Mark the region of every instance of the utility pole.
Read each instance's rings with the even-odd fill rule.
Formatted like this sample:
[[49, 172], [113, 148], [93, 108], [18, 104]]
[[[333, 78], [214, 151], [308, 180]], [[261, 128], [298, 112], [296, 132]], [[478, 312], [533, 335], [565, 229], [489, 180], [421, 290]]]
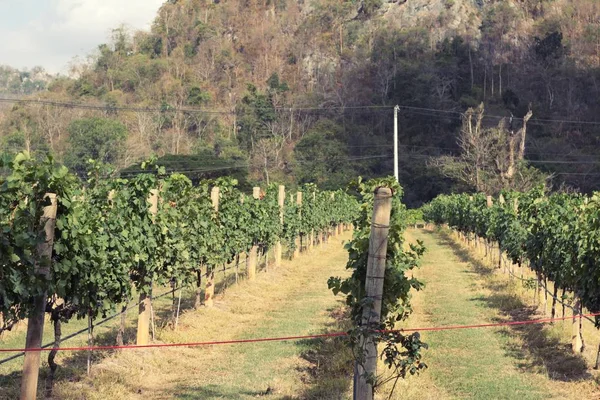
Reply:
[[399, 178], [398, 157], [398, 115], [399, 107], [397, 104], [394, 108], [394, 175], [396, 179], [397, 182], [399, 182]]

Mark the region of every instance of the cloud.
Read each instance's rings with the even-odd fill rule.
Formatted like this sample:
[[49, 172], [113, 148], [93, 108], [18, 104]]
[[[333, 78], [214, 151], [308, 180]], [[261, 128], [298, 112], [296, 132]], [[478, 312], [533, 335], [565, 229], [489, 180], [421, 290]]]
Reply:
[[[84, 57], [91, 53], [98, 45], [107, 41], [111, 30], [123, 24], [136, 29], [148, 29], [158, 10], [164, 0], [23, 0], [17, 2], [0, 0], [0, 7], [5, 10], [0, 17], [0, 63], [18, 67], [29, 67], [41, 65], [51, 72], [66, 72], [68, 64], [75, 56]], [[36, 4], [40, 7], [31, 7]]]

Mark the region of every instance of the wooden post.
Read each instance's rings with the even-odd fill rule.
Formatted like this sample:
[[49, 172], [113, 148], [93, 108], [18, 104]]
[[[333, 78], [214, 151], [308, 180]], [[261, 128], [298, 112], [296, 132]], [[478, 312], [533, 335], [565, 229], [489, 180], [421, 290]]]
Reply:
[[[127, 305], [127, 301], [122, 305], [120, 318], [120, 323], [117, 334], [116, 343], [119, 347], [124, 345], [123, 338], [125, 331], [126, 321], [127, 317], [126, 313]], [[108, 200], [112, 208], [114, 200], [116, 194], [115, 189], [109, 191], [108, 196]]]
[[[489, 256], [490, 261], [493, 263], [492, 247], [491, 242], [492, 241], [486, 240], [486, 256]], [[487, 206], [489, 208], [490, 208], [494, 205], [493, 204], [492, 196], [488, 195], [486, 198]]]
[[[49, 279], [54, 238], [54, 232], [56, 224], [57, 204], [56, 194], [48, 193], [44, 197], [50, 200], [50, 205], [43, 208], [43, 214], [40, 220], [40, 224], [43, 228], [45, 233], [45, 241], [37, 246], [38, 259], [35, 267], [36, 273]], [[32, 315], [28, 318], [26, 340], [26, 348], [41, 348], [42, 344], [45, 312], [47, 297], [47, 291], [33, 299], [34, 309]], [[38, 351], [25, 352], [23, 367], [23, 372], [21, 386], [20, 399], [25, 400], [36, 399], [38, 382], [41, 353]]]
[[[141, 293], [139, 299], [138, 321], [137, 328], [136, 345], [147, 345], [149, 341], [150, 320], [151, 314], [151, 299], [146, 293]], [[153, 217], [158, 213], [158, 190], [152, 190], [148, 199], [150, 206], [150, 212]]]
[[[301, 238], [297, 236], [296, 241], [296, 247], [294, 251], [293, 258], [297, 258], [299, 256], [300, 252], [301, 242]], [[298, 191], [296, 195], [296, 203], [299, 208], [301, 207], [302, 205], [302, 192]], [[301, 218], [301, 210], [299, 209], [298, 212], [298, 213]]]
[[[214, 304], [215, 282], [215, 270], [216, 266], [212, 266], [208, 265], [207, 268], [207, 276], [205, 292], [204, 305], [207, 307], [212, 307]], [[218, 213], [219, 207], [220, 191], [218, 187], [213, 187], [211, 191], [211, 199], [214, 210]]]
[[[258, 258], [258, 246], [253, 245], [250, 250], [247, 257], [247, 266], [248, 280], [254, 280], [256, 277], [256, 269]], [[253, 187], [253, 195], [254, 199], [260, 199], [260, 187]]]
[[[391, 189], [383, 187], [376, 189], [371, 231], [365, 288], [366, 298], [371, 300], [370, 305], [363, 308], [362, 327], [378, 327], [380, 323], [385, 269], [388, 237], [392, 200], [392, 193]], [[356, 363], [354, 379], [354, 400], [373, 400], [373, 388], [368, 378], [376, 376], [377, 359], [377, 345], [372, 335], [360, 338], [359, 349], [364, 355], [364, 364]]]
[[[337, 226], [335, 225], [331, 225], [332, 237], [337, 237], [338, 233]], [[332, 203], [335, 202], [335, 193], [331, 193], [331, 199]]]
[[572, 351], [575, 353], [581, 353], [583, 350], [583, 343], [582, 339], [580, 318], [579, 317], [581, 304], [580, 300], [576, 296], [575, 303], [573, 309], [572, 332]]
[[[498, 242], [498, 269], [501, 269], [503, 264], [503, 256], [500, 242]], [[500, 205], [504, 205], [505, 204], [505, 200], [502, 194], [500, 194], [498, 200], [498, 201]], [[504, 271], [506, 274], [506, 263], [505, 265]]]
[[[312, 229], [309, 235], [308, 240], [308, 249], [311, 250], [312, 250], [314, 244], [315, 238], [315, 233], [314, 229]], [[313, 203], [316, 201], [316, 192], [314, 192], [312, 193]]]
[[[280, 212], [280, 222], [283, 226], [284, 220], [284, 216], [285, 194], [285, 186], [280, 185], [278, 195], [278, 201]], [[281, 266], [282, 256], [282, 245], [281, 240], [278, 240], [275, 245], [275, 267], [278, 268]]]
[[219, 187], [213, 187], [211, 191], [211, 199], [213, 207], [217, 213], [219, 210], [220, 191]]

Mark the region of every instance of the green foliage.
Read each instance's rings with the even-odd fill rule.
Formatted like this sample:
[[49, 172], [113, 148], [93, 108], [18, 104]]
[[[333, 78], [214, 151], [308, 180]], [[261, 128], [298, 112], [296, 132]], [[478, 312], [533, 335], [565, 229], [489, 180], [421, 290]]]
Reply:
[[205, 92], [200, 88], [196, 86], [191, 86], [188, 91], [188, 96], [187, 103], [191, 105], [196, 105], [196, 106], [205, 104], [209, 102], [211, 98], [209, 93]]
[[383, 0], [364, 0], [361, 2], [362, 6], [362, 12], [366, 15], [370, 15], [377, 11], [382, 5], [383, 4]]
[[57, 227], [55, 235], [54, 254], [52, 268], [52, 280], [55, 284], [54, 294], [64, 302], [54, 310], [63, 320], [67, 320], [74, 314], [81, 318], [88, 316], [94, 318], [113, 310], [117, 304], [128, 301], [131, 297], [130, 270], [134, 262], [133, 251], [141, 240], [127, 235], [128, 221], [123, 218], [127, 216], [127, 209], [120, 202], [115, 206], [115, 199], [110, 200], [110, 191], [121, 183], [101, 180], [98, 175], [111, 172], [100, 164], [95, 163], [91, 166], [91, 173], [85, 190], [74, 186], [71, 191], [58, 197]]
[[269, 93], [264, 93], [260, 91], [254, 85], [249, 84], [247, 88], [247, 93], [242, 99], [242, 104], [238, 111], [239, 128], [238, 139], [242, 148], [249, 150], [258, 140], [271, 137], [271, 132], [268, 125], [277, 120], [277, 115], [273, 101], [273, 96]]
[[423, 221], [423, 213], [422, 209], [410, 209], [406, 211], [406, 221], [407, 225], [414, 225], [418, 223]]
[[576, 194], [557, 193], [546, 195], [542, 186], [526, 192], [503, 192], [505, 202], [497, 201], [489, 208], [485, 196], [480, 194], [471, 196], [464, 194], [439, 197], [423, 208], [425, 219], [436, 224], [447, 224], [452, 228], [467, 235], [476, 235], [487, 240], [497, 242], [502, 250], [507, 253], [513, 262], [522, 264], [527, 260], [531, 269], [535, 271], [539, 279], [548, 279], [554, 282], [556, 287], [572, 291], [582, 302], [583, 306], [592, 312], [600, 312], [600, 287], [598, 283], [600, 276], [597, 266], [598, 252], [597, 240], [600, 230], [598, 222], [599, 206], [597, 193], [589, 197]]
[[43, 257], [38, 253], [38, 245], [46, 240], [45, 234], [40, 222], [44, 206], [49, 205], [46, 193], [53, 193], [62, 198], [70, 191], [75, 182], [75, 178], [68, 174], [67, 168], [57, 165], [50, 156], [41, 161], [34, 160], [28, 153], [19, 153], [7, 166], [3, 160], [0, 169], [8, 169], [8, 174], [0, 176], [0, 313], [3, 317], [0, 330], [9, 329], [19, 320], [27, 317], [33, 309], [31, 298], [53, 290], [56, 284], [41, 270], [50, 268], [51, 260]]
[[346, 144], [338, 138], [343, 135], [342, 128], [333, 121], [329, 120], [321, 120], [310, 130], [306, 134], [297, 144], [295, 150], [296, 159], [298, 163], [297, 170], [299, 183], [315, 183], [320, 187], [327, 189], [333, 189], [346, 186], [354, 172], [353, 168], [348, 160], [349, 155]]
[[11, 154], [15, 154], [24, 150], [26, 145], [26, 140], [25, 135], [21, 132], [14, 132], [14, 133], [7, 135], [2, 138], [2, 147], [4, 152]]
[[[393, 177], [380, 179], [375, 179], [365, 182], [360, 179], [353, 184], [353, 189], [359, 193], [362, 199], [360, 211], [354, 221], [355, 231], [352, 241], [346, 245], [349, 253], [347, 268], [352, 271], [351, 277], [346, 279], [331, 277], [328, 283], [334, 294], [343, 293], [346, 297], [346, 302], [351, 308], [351, 315], [356, 327], [351, 333], [359, 362], [364, 356], [358, 346], [358, 338], [365, 335], [373, 336], [376, 341], [385, 342], [383, 357], [394, 377], [405, 377], [407, 373], [414, 374], [427, 367], [421, 360], [421, 349], [428, 347], [420, 341], [419, 333], [406, 336], [400, 333], [382, 334], [378, 330], [395, 329], [397, 322], [407, 319], [412, 310], [410, 303], [411, 290], [422, 290], [423, 284], [409, 274], [418, 264], [418, 260], [425, 250], [422, 243], [410, 244], [410, 250], [404, 249], [404, 232], [407, 226], [407, 209], [401, 202], [402, 189]], [[381, 317], [382, 321], [371, 326], [362, 326], [363, 310], [371, 306], [364, 293], [369, 255], [369, 247], [375, 191], [378, 187], [387, 187], [393, 190], [392, 207], [387, 246]]]
[[70, 148], [65, 159], [65, 164], [77, 172], [85, 171], [88, 160], [97, 160], [103, 163], [114, 164], [119, 160], [127, 134], [127, 129], [123, 124], [115, 120], [102, 118], [87, 118], [73, 121], [69, 126], [69, 138]]
[[[64, 167], [57, 165], [50, 157], [38, 162], [25, 152], [12, 157], [2, 157], [0, 164], [0, 304], [3, 325], [0, 330], [9, 329], [18, 321], [31, 315], [31, 297], [47, 292], [50, 300], [47, 309], [55, 317], [67, 322], [72, 316], [93, 318], [105, 314], [131, 299], [133, 288], [138, 293], [151, 295], [153, 285], [164, 285], [169, 282], [179, 286], [197, 283], [203, 267], [211, 270], [256, 246], [264, 253], [278, 241], [300, 234], [300, 227], [313, 227], [321, 229], [353, 218], [352, 198], [342, 193], [338, 194], [340, 203], [333, 207], [330, 194], [316, 193], [322, 213], [318, 221], [307, 223], [297, 207], [291, 207], [294, 216], [284, 226], [280, 220], [277, 185], [272, 185], [258, 200], [244, 195], [236, 188], [237, 180], [230, 178], [219, 178], [193, 186], [192, 181], [182, 174], [167, 175], [167, 171], [154, 158], [137, 166], [139, 173], [127, 179], [110, 177], [115, 173], [109, 166], [95, 161], [90, 164], [87, 182], [83, 184]], [[41, 259], [36, 248], [45, 239], [40, 220], [46, 193], [57, 193], [58, 210], [52, 259]], [[209, 192], [216, 186], [220, 188], [219, 211], [215, 210]], [[48, 276], [36, 273], [39, 265], [48, 267]], [[157, 200], [157, 209], [153, 212], [150, 200], [153, 195]], [[285, 206], [284, 215], [291, 215]]]
[[[248, 181], [248, 169], [246, 165], [246, 159], [240, 154], [229, 156], [222, 154], [222, 148], [199, 148], [195, 154], [191, 155], [166, 155], [155, 160], [156, 164], [163, 167], [167, 173], [178, 171], [191, 180], [193, 184], [197, 184], [205, 180], [213, 180], [222, 177], [229, 176], [236, 180], [238, 185], [245, 190], [250, 188]], [[137, 173], [140, 169], [138, 164], [134, 164], [121, 170], [120, 174], [125, 177]]]

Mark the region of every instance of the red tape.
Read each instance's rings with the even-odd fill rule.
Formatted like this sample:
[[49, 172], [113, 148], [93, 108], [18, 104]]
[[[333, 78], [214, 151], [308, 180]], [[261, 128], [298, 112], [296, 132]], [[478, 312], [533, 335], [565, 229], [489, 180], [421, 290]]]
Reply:
[[[336, 332], [332, 333], [311, 335], [266, 338], [244, 339], [224, 341], [196, 342], [184, 343], [171, 343], [140, 345], [106, 346], [49, 348], [11, 349], [0, 349], [0, 352], [21, 352], [50, 351], [54, 350], [61, 351], [94, 351], [107, 350], [130, 349], [158, 348], [177, 347], [194, 347], [218, 345], [237, 344], [295, 340], [325, 338], [349, 336], [347, 332]], [[378, 332], [385, 333], [438, 331], [468, 329], [492, 327], [538, 324], [571, 319], [600, 316], [600, 313], [588, 314], [564, 317], [521, 321], [513, 321], [494, 323], [471, 325], [459, 325], [436, 327], [413, 328], [393, 330], [384, 330]]]

